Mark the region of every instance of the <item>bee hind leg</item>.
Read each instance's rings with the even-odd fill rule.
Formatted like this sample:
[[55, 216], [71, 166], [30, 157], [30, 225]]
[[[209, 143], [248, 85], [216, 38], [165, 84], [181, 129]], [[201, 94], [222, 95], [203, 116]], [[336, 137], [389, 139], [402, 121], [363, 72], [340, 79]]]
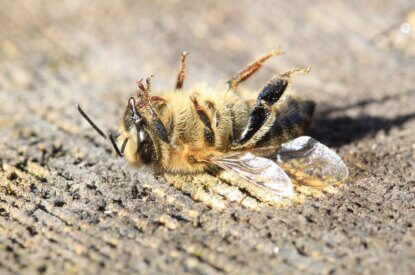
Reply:
[[235, 91], [238, 85], [242, 82], [248, 78], [262, 67], [262, 65], [265, 61], [274, 56], [277, 56], [283, 54], [283, 53], [280, 49], [276, 49], [271, 51], [265, 55], [244, 67], [243, 69], [236, 74], [229, 80], [226, 82], [228, 91], [229, 90], [231, 90]]
[[243, 145], [251, 139], [265, 123], [273, 111], [271, 107], [280, 99], [289, 85], [291, 76], [297, 73], [308, 73], [310, 70], [310, 68], [296, 68], [280, 75], [275, 76], [269, 81], [258, 95], [256, 104], [254, 106], [249, 115], [247, 124], [241, 134], [240, 138], [234, 141], [232, 145], [234, 149], [239, 147]]

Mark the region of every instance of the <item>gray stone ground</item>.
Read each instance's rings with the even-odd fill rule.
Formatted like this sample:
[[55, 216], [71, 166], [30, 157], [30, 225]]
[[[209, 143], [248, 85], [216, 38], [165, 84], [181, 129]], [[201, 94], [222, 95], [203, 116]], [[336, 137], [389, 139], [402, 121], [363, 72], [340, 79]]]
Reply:
[[[387, 1], [252, 1], [134, 1], [16, 1], [0, 0], [0, 273], [11, 274], [56, 273], [203, 273], [316, 273], [413, 274], [415, 270], [415, 171], [415, 37], [399, 33], [399, 26], [415, 6], [411, 0]], [[296, 78], [296, 89], [318, 103], [317, 115], [309, 134], [337, 150], [350, 168], [351, 176], [338, 193], [319, 198], [309, 197], [304, 204], [282, 209], [266, 207], [258, 213], [233, 203], [223, 212], [211, 209], [171, 186], [148, 169], [130, 167], [124, 160], [115, 157], [109, 144], [100, 138], [78, 115], [74, 105], [79, 102], [104, 130], [116, 127], [127, 99], [134, 93], [136, 78], [155, 74], [154, 87], [157, 91], [173, 87], [180, 51], [189, 50], [187, 87], [201, 80], [215, 86], [226, 79], [248, 62], [280, 44], [287, 54], [269, 62], [256, 76], [243, 84], [244, 88], [257, 91], [275, 73], [297, 66], [311, 65], [313, 69], [309, 76]]]

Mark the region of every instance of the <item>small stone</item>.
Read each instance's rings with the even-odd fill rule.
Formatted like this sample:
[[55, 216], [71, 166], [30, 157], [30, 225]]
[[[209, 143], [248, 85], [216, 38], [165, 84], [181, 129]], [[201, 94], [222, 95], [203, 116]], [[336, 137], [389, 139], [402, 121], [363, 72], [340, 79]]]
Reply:
[[280, 247], [275, 246], [273, 249], [273, 253], [276, 254], [278, 254], [280, 249], [278, 248]]

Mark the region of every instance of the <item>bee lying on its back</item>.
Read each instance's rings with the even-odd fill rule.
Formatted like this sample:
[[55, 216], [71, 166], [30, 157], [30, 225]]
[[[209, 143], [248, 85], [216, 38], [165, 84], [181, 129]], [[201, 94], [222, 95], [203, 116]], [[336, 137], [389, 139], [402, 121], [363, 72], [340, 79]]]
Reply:
[[[138, 165], [150, 165], [159, 171], [175, 175], [187, 175], [204, 173], [217, 174], [227, 172], [258, 189], [262, 192], [267, 191], [280, 198], [293, 196], [293, 187], [290, 178], [300, 185], [318, 186], [343, 180], [348, 176], [347, 168], [338, 156], [324, 145], [309, 137], [301, 136], [310, 124], [314, 109], [314, 102], [295, 97], [290, 91], [291, 77], [296, 73], [308, 73], [310, 69], [297, 68], [274, 77], [264, 87], [255, 100], [244, 99], [237, 92], [238, 84], [245, 80], [260, 68], [263, 62], [273, 56], [279, 55], [282, 51], [272, 51], [250, 64], [228, 81], [226, 87], [219, 89], [211, 89], [204, 87], [195, 88], [185, 93], [182, 89], [185, 73], [186, 52], [182, 54], [175, 90], [158, 96], [151, 96], [151, 77], [147, 78], [145, 84], [138, 80], [138, 98], [131, 97], [128, 102], [119, 131], [110, 132], [110, 139], [118, 155], [124, 156], [132, 163]], [[106, 136], [78, 106], [78, 110], [101, 135]], [[259, 193], [251, 188], [244, 188], [250, 193]]]

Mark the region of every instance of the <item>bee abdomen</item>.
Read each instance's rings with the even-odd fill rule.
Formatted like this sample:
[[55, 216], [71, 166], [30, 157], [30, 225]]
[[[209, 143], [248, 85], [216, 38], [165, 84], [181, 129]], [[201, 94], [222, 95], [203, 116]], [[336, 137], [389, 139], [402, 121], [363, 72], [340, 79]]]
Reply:
[[288, 141], [301, 135], [307, 130], [311, 123], [312, 116], [314, 112], [315, 103], [311, 101], [288, 98], [286, 102], [277, 113], [274, 122], [270, 126], [268, 130], [256, 143], [256, 147], [265, 147], [283, 143]]

